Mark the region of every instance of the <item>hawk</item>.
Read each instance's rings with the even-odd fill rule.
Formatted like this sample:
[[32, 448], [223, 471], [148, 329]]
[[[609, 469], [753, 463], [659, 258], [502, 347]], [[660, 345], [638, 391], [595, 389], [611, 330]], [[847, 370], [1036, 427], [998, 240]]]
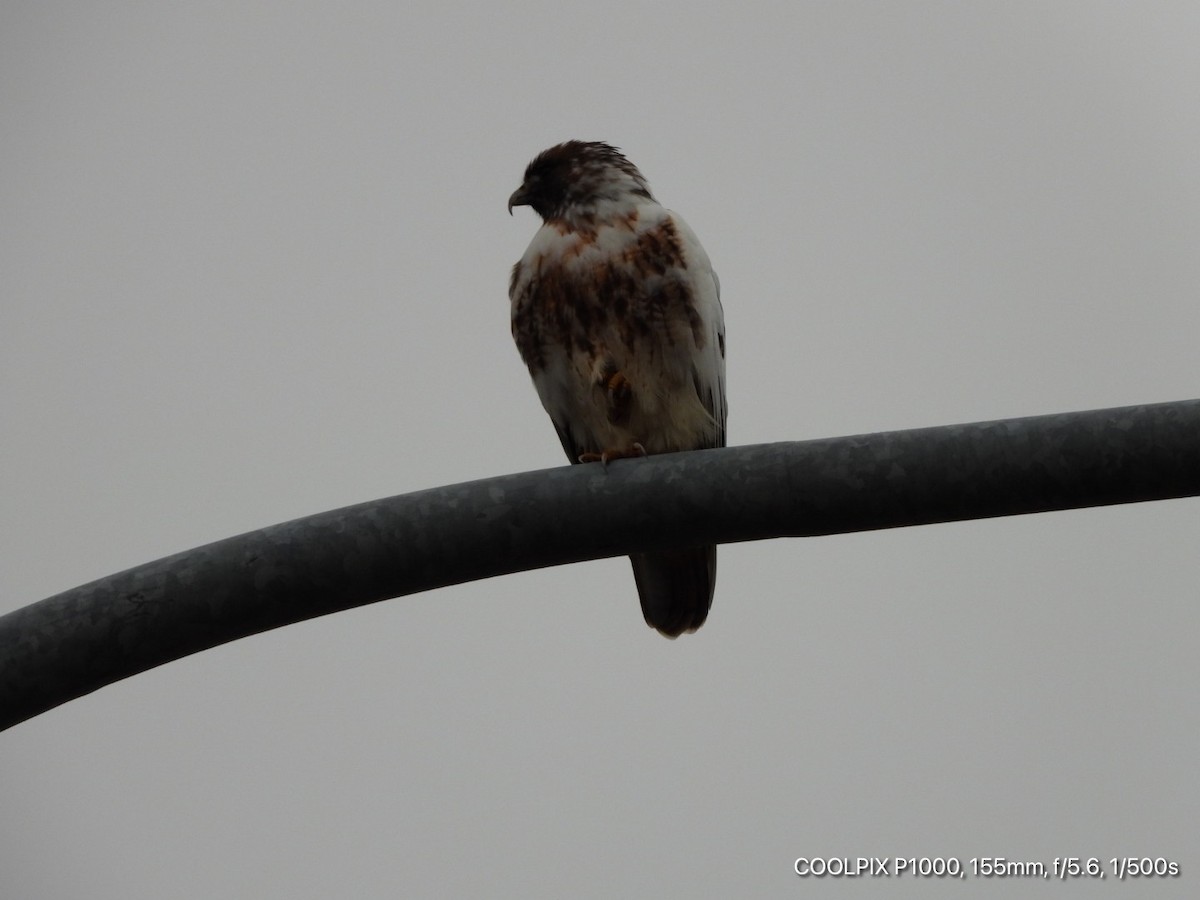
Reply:
[[[718, 279], [698, 239], [681, 218], [656, 202], [643, 175], [617, 148], [602, 142], [568, 141], [545, 150], [528, 164], [521, 187], [510, 196], [507, 207], [531, 206], [543, 221], [522, 258], [513, 268], [509, 289], [514, 340], [571, 463], [579, 463], [724, 446], [726, 441], [725, 338]], [[633, 554], [631, 562], [646, 623], [671, 638], [701, 627], [711, 606], [716, 575], [716, 546]]]

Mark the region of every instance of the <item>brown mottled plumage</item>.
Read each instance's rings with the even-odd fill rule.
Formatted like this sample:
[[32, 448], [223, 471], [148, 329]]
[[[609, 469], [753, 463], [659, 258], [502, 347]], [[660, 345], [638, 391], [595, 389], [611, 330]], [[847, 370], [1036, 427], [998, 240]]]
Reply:
[[[509, 287], [514, 339], [569, 458], [575, 462], [725, 446], [724, 328], [717, 278], [701, 245], [686, 223], [655, 201], [643, 176], [617, 149], [605, 143], [570, 141], [545, 150], [528, 165], [523, 184], [511, 197], [508, 206], [530, 205], [544, 220], [522, 259], [514, 267]], [[696, 629], [704, 622], [712, 602], [717, 548], [709, 546], [631, 556], [645, 620], [669, 638]]]

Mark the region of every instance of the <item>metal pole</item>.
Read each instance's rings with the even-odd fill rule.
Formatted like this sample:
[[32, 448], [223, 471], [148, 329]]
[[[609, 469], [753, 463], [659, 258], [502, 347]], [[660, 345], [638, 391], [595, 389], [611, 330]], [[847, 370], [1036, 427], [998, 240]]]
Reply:
[[220, 541], [115, 574], [0, 617], [0, 730], [120, 679], [180, 657], [268, 629], [393, 597], [507, 573], [657, 548], [837, 533], [1200, 495], [1200, 400], [799, 442], [737, 447], [530, 472], [441, 487], [330, 511]]

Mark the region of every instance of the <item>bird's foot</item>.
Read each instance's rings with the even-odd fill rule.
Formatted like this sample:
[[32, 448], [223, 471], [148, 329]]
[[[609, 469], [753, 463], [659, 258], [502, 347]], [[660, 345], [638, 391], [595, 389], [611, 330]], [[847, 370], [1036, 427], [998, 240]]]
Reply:
[[626, 377], [621, 371], [615, 371], [607, 379], [605, 384], [610, 404], [615, 407], [627, 406], [632, 393], [632, 386]]
[[633, 386], [625, 374], [621, 371], [613, 357], [601, 348], [592, 360], [591, 369], [592, 383], [602, 398], [610, 424], [621, 424], [628, 420], [632, 404]]
[[608, 419], [611, 424], [621, 424], [628, 421], [632, 407], [633, 391], [632, 385], [623, 373], [610, 365], [604, 370], [598, 382], [599, 387], [604, 391]]
[[629, 448], [608, 448], [599, 453], [587, 452], [580, 454], [578, 458], [580, 463], [600, 462], [606, 466], [610, 462], [617, 459], [646, 457], [648, 453], [640, 442], [634, 442]]

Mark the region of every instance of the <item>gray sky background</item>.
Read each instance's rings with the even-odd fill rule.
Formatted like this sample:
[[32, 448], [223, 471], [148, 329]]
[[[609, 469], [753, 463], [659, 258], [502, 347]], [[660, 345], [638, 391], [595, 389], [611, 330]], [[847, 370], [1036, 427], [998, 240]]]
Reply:
[[[731, 444], [789, 440], [1197, 397], [1200, 321], [1200, 6], [1193, 2], [522, 4], [437, 3], [3, 3], [0, 22], [0, 612], [157, 557], [266, 525], [380, 496], [565, 462], [508, 334], [507, 273], [537, 227], [529, 209], [507, 217], [505, 202], [535, 152], [573, 136], [617, 143], [699, 234], [721, 276], [728, 334]], [[625, 559], [533, 572], [382, 603], [226, 645], [119, 683], [0, 734], [0, 897], [17, 898], [794, 896], [902, 897], [1023, 895], [1022, 882], [802, 881], [791, 872], [796, 856], [1170, 857], [1184, 877], [1153, 886], [1154, 897], [1194, 896], [1199, 860], [1197, 573], [1200, 503], [1176, 502], [723, 548], [714, 613], [701, 633], [669, 643], [644, 626]], [[1063, 897], [1115, 896], [1113, 878], [1046, 888]]]

